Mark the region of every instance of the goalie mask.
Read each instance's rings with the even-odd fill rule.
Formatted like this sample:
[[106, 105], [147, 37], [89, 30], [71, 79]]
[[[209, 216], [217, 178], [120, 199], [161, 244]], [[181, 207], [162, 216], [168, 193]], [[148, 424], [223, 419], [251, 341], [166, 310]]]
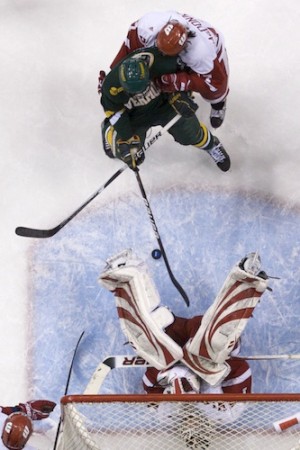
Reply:
[[31, 435], [33, 430], [32, 425], [30, 418], [24, 413], [16, 412], [8, 416], [4, 423], [1, 437], [3, 442], [4, 446], [10, 450], [20, 450], [24, 448], [28, 440]]
[[134, 58], [128, 58], [120, 65], [119, 70], [119, 80], [121, 85], [125, 91], [131, 94], [135, 94], [143, 92], [149, 84], [149, 70], [147, 65], [142, 59]]
[[161, 29], [157, 36], [156, 44], [159, 50], [164, 54], [170, 56], [174, 56], [182, 51], [186, 43], [188, 35], [188, 31], [182, 24], [175, 20], [171, 20]]

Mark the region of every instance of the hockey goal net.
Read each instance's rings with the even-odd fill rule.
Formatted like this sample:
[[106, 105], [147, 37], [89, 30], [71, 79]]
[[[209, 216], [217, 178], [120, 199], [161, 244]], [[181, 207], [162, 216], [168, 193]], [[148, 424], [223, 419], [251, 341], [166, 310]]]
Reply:
[[[58, 443], [58, 450], [84, 450], [88, 449], [115, 450], [148, 449], [155, 450], [200, 449], [219, 450], [223, 449], [232, 450], [272, 450], [276, 449], [285, 450], [299, 449], [300, 429], [296, 417], [300, 410], [300, 394], [272, 394], [214, 395], [70, 395], [61, 398], [62, 418], [62, 431]], [[285, 421], [289, 419], [282, 432], [277, 422]]]

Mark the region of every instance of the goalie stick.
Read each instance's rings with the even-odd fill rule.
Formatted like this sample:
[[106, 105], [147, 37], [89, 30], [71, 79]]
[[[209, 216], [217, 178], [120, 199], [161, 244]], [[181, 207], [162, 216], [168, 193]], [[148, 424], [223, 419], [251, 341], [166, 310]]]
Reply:
[[85, 389], [83, 393], [85, 395], [94, 394], [98, 393], [105, 379], [112, 369], [121, 368], [131, 368], [146, 367], [150, 364], [142, 358], [138, 356], [132, 355], [117, 355], [115, 356], [110, 356], [105, 359], [98, 365]]
[[278, 359], [285, 360], [296, 360], [300, 359], [300, 354], [284, 354], [280, 355], [256, 355], [242, 356], [238, 356], [231, 359], [236, 359], [255, 360], [280, 360]]
[[[147, 361], [142, 358], [138, 356], [130, 355], [118, 355], [114, 356], [110, 356], [101, 361], [95, 370], [82, 395], [97, 395], [105, 379], [110, 372], [114, 369], [124, 368], [126, 369], [131, 368], [146, 367], [150, 365]], [[235, 357], [231, 359], [260, 360], [279, 359], [300, 359], [300, 354], [289, 354], [285, 355], [267, 355], [247, 356]]]
[[154, 217], [143, 185], [139, 172], [138, 167], [135, 172], [135, 173], [140, 190], [150, 219], [154, 232], [156, 238], [162, 255], [169, 275], [172, 282], [181, 295], [187, 306], [189, 307], [190, 303], [189, 299], [186, 293], [174, 276], [170, 267], [168, 259], [161, 239]]
[[[79, 345], [83, 336], [85, 332], [83, 331], [80, 336], [77, 342], [76, 346], [74, 350], [73, 355], [70, 366], [69, 370], [66, 384], [65, 388], [64, 395], [67, 395], [71, 377], [72, 372], [73, 368], [74, 362]], [[61, 422], [61, 416], [60, 418], [57, 430], [55, 439], [54, 444], [53, 450], [56, 450], [58, 442], [59, 434], [60, 434]]]
[[[18, 236], [34, 238], [48, 238], [54, 236], [58, 232], [74, 218], [79, 213], [109, 185], [123, 172], [129, 167], [125, 165], [117, 171], [96, 191], [77, 209], [68, 217], [56, 226], [50, 229], [38, 229], [20, 226], [15, 229], [15, 232]], [[160, 130], [144, 145], [142, 150], [145, 151], [150, 147], [166, 132], [182, 117], [178, 114]]]

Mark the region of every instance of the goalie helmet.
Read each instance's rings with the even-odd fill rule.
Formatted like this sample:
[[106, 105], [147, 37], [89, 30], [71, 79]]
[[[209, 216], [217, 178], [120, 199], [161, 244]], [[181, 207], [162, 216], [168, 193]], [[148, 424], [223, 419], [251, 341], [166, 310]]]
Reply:
[[149, 70], [147, 65], [144, 60], [136, 58], [128, 58], [120, 65], [119, 70], [119, 78], [121, 85], [125, 91], [132, 94], [141, 93], [146, 89], [149, 84]]
[[24, 448], [28, 440], [31, 435], [33, 430], [32, 423], [30, 419], [26, 414], [19, 412], [15, 412], [8, 416], [4, 423], [1, 437], [3, 442], [4, 446], [10, 450], [20, 450]]
[[188, 31], [182, 24], [175, 20], [171, 20], [161, 29], [157, 36], [156, 44], [159, 50], [164, 54], [170, 56], [174, 56], [182, 51], [186, 43], [188, 35]]

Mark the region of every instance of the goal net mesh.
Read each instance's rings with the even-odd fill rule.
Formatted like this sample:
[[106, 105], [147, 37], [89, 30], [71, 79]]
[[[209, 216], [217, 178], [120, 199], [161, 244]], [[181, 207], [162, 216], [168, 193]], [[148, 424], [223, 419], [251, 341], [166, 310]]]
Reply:
[[62, 430], [58, 443], [58, 450], [84, 450], [88, 449], [115, 450], [147, 449], [152, 450], [202, 449], [217, 450], [225, 449], [230, 450], [275, 450], [299, 450], [300, 426], [296, 424], [280, 432], [276, 431], [273, 423], [300, 413], [300, 394], [264, 394], [224, 395], [126, 395], [71, 395], [61, 398], [62, 416]]

